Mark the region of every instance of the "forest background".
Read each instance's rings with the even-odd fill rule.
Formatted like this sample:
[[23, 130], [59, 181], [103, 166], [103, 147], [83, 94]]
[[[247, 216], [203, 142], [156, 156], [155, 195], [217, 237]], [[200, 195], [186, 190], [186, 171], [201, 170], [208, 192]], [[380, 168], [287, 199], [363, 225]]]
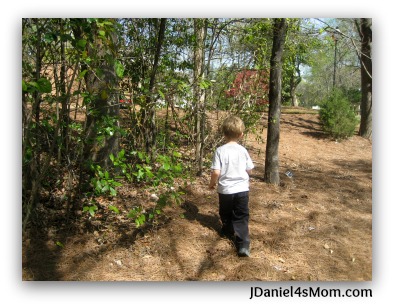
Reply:
[[[213, 148], [222, 142], [222, 135], [210, 117], [215, 113], [218, 126], [223, 119], [221, 113], [239, 115], [246, 124], [245, 134], [256, 133], [263, 112], [269, 113], [264, 178], [266, 182], [279, 185], [278, 149], [280, 125], [280, 110], [282, 106], [318, 108], [336, 91], [348, 104], [347, 108], [326, 111], [327, 120], [331, 127], [323, 127], [337, 139], [353, 135], [356, 120], [353, 113], [360, 113], [359, 135], [372, 139], [372, 98], [371, 21], [364, 19], [228, 19], [210, 18], [192, 19], [183, 18], [97, 19], [34, 19], [24, 18], [22, 22], [22, 176], [23, 229], [40, 227], [34, 220], [40, 221], [48, 211], [37, 208], [38, 204], [49, 203], [62, 206], [65, 211], [64, 223], [87, 211], [93, 218], [100, 207], [101, 198], [117, 197], [117, 189], [127, 182], [157, 196], [157, 205], [150, 209], [142, 204], [132, 206], [127, 215], [139, 228], [148, 222], [153, 224], [165, 207], [181, 201], [182, 190], [209, 167]], [[338, 119], [332, 112], [350, 114], [353, 118]], [[120, 209], [111, 204], [108, 208], [118, 214]], [[350, 126], [349, 135], [344, 131], [346, 126]]]
[[[327, 58], [331, 58], [332, 60], [332, 53], [329, 57], [328, 55]], [[332, 81], [330, 77], [330, 83]], [[202, 87], [204, 87], [203, 85]], [[331, 43], [332, 45], [332, 42]], [[160, 96], [160, 93], [159, 94]], [[138, 156], [138, 153], [137, 154]], [[111, 190], [110, 189], [110, 191], [111, 191]]]

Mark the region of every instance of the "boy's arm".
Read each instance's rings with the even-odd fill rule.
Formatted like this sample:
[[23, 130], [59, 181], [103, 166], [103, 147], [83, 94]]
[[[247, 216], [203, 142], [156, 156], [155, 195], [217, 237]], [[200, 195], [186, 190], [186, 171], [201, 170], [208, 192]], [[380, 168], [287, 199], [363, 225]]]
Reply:
[[247, 159], [246, 172], [249, 174], [247, 175], [251, 175], [252, 173], [252, 169], [253, 171], [254, 165], [252, 159], [251, 159], [249, 154], [247, 151]]
[[209, 189], [213, 190], [215, 187], [218, 179], [220, 175], [220, 170], [216, 169], [213, 169], [211, 173], [211, 177], [209, 185]]

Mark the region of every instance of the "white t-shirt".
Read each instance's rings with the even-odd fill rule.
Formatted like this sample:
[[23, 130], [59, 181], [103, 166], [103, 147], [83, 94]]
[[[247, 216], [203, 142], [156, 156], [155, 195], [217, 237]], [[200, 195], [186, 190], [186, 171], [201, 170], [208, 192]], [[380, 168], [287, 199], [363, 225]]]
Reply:
[[254, 165], [246, 149], [242, 146], [236, 143], [228, 143], [222, 146], [221, 146], [216, 149], [211, 168], [215, 170], [220, 170], [220, 174], [218, 182], [218, 193], [223, 194], [232, 194], [247, 191], [249, 191], [249, 176], [246, 170], [250, 170], [254, 168]]

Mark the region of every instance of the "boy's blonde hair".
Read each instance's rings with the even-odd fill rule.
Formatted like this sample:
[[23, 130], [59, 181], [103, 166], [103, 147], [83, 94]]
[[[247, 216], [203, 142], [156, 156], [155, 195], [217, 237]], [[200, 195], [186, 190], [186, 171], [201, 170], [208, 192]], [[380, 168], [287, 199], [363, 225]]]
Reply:
[[235, 116], [231, 116], [227, 118], [223, 121], [222, 127], [222, 131], [225, 137], [231, 139], [237, 139], [241, 136], [245, 129], [244, 123], [243, 122], [239, 117]]

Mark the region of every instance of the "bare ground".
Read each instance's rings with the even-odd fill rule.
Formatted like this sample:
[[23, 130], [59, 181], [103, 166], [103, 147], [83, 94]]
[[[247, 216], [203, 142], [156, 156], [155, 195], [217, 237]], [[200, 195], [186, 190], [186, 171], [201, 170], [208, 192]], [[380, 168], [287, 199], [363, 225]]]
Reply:
[[[281, 114], [280, 158], [281, 186], [269, 185], [262, 180], [264, 169], [265, 145], [249, 135], [244, 143], [255, 162], [256, 168], [251, 179], [250, 210], [251, 258], [238, 258], [232, 242], [219, 236], [220, 226], [216, 193], [207, 190], [209, 174], [205, 174], [187, 187], [182, 205], [168, 208], [156, 224], [144, 229], [136, 229], [122, 213], [117, 215], [105, 209], [110, 205], [103, 200], [102, 208], [103, 214], [98, 214], [93, 218], [85, 218], [64, 222], [64, 210], [45, 208], [46, 212], [53, 210], [52, 220], [44, 221], [39, 231], [31, 232], [29, 238], [23, 240], [22, 280], [103, 281], [182, 281], [193, 280], [216, 281], [284, 281], [288, 280], [307, 281], [372, 281], [372, 142], [356, 136], [341, 142], [336, 142], [327, 138], [321, 131], [316, 114]], [[149, 193], [136, 189], [132, 186], [123, 186], [118, 197], [110, 203], [122, 208], [124, 213], [137, 201], [150, 202]], [[292, 171], [292, 179], [285, 175], [287, 171]], [[262, 137], [266, 140], [266, 128]]]

